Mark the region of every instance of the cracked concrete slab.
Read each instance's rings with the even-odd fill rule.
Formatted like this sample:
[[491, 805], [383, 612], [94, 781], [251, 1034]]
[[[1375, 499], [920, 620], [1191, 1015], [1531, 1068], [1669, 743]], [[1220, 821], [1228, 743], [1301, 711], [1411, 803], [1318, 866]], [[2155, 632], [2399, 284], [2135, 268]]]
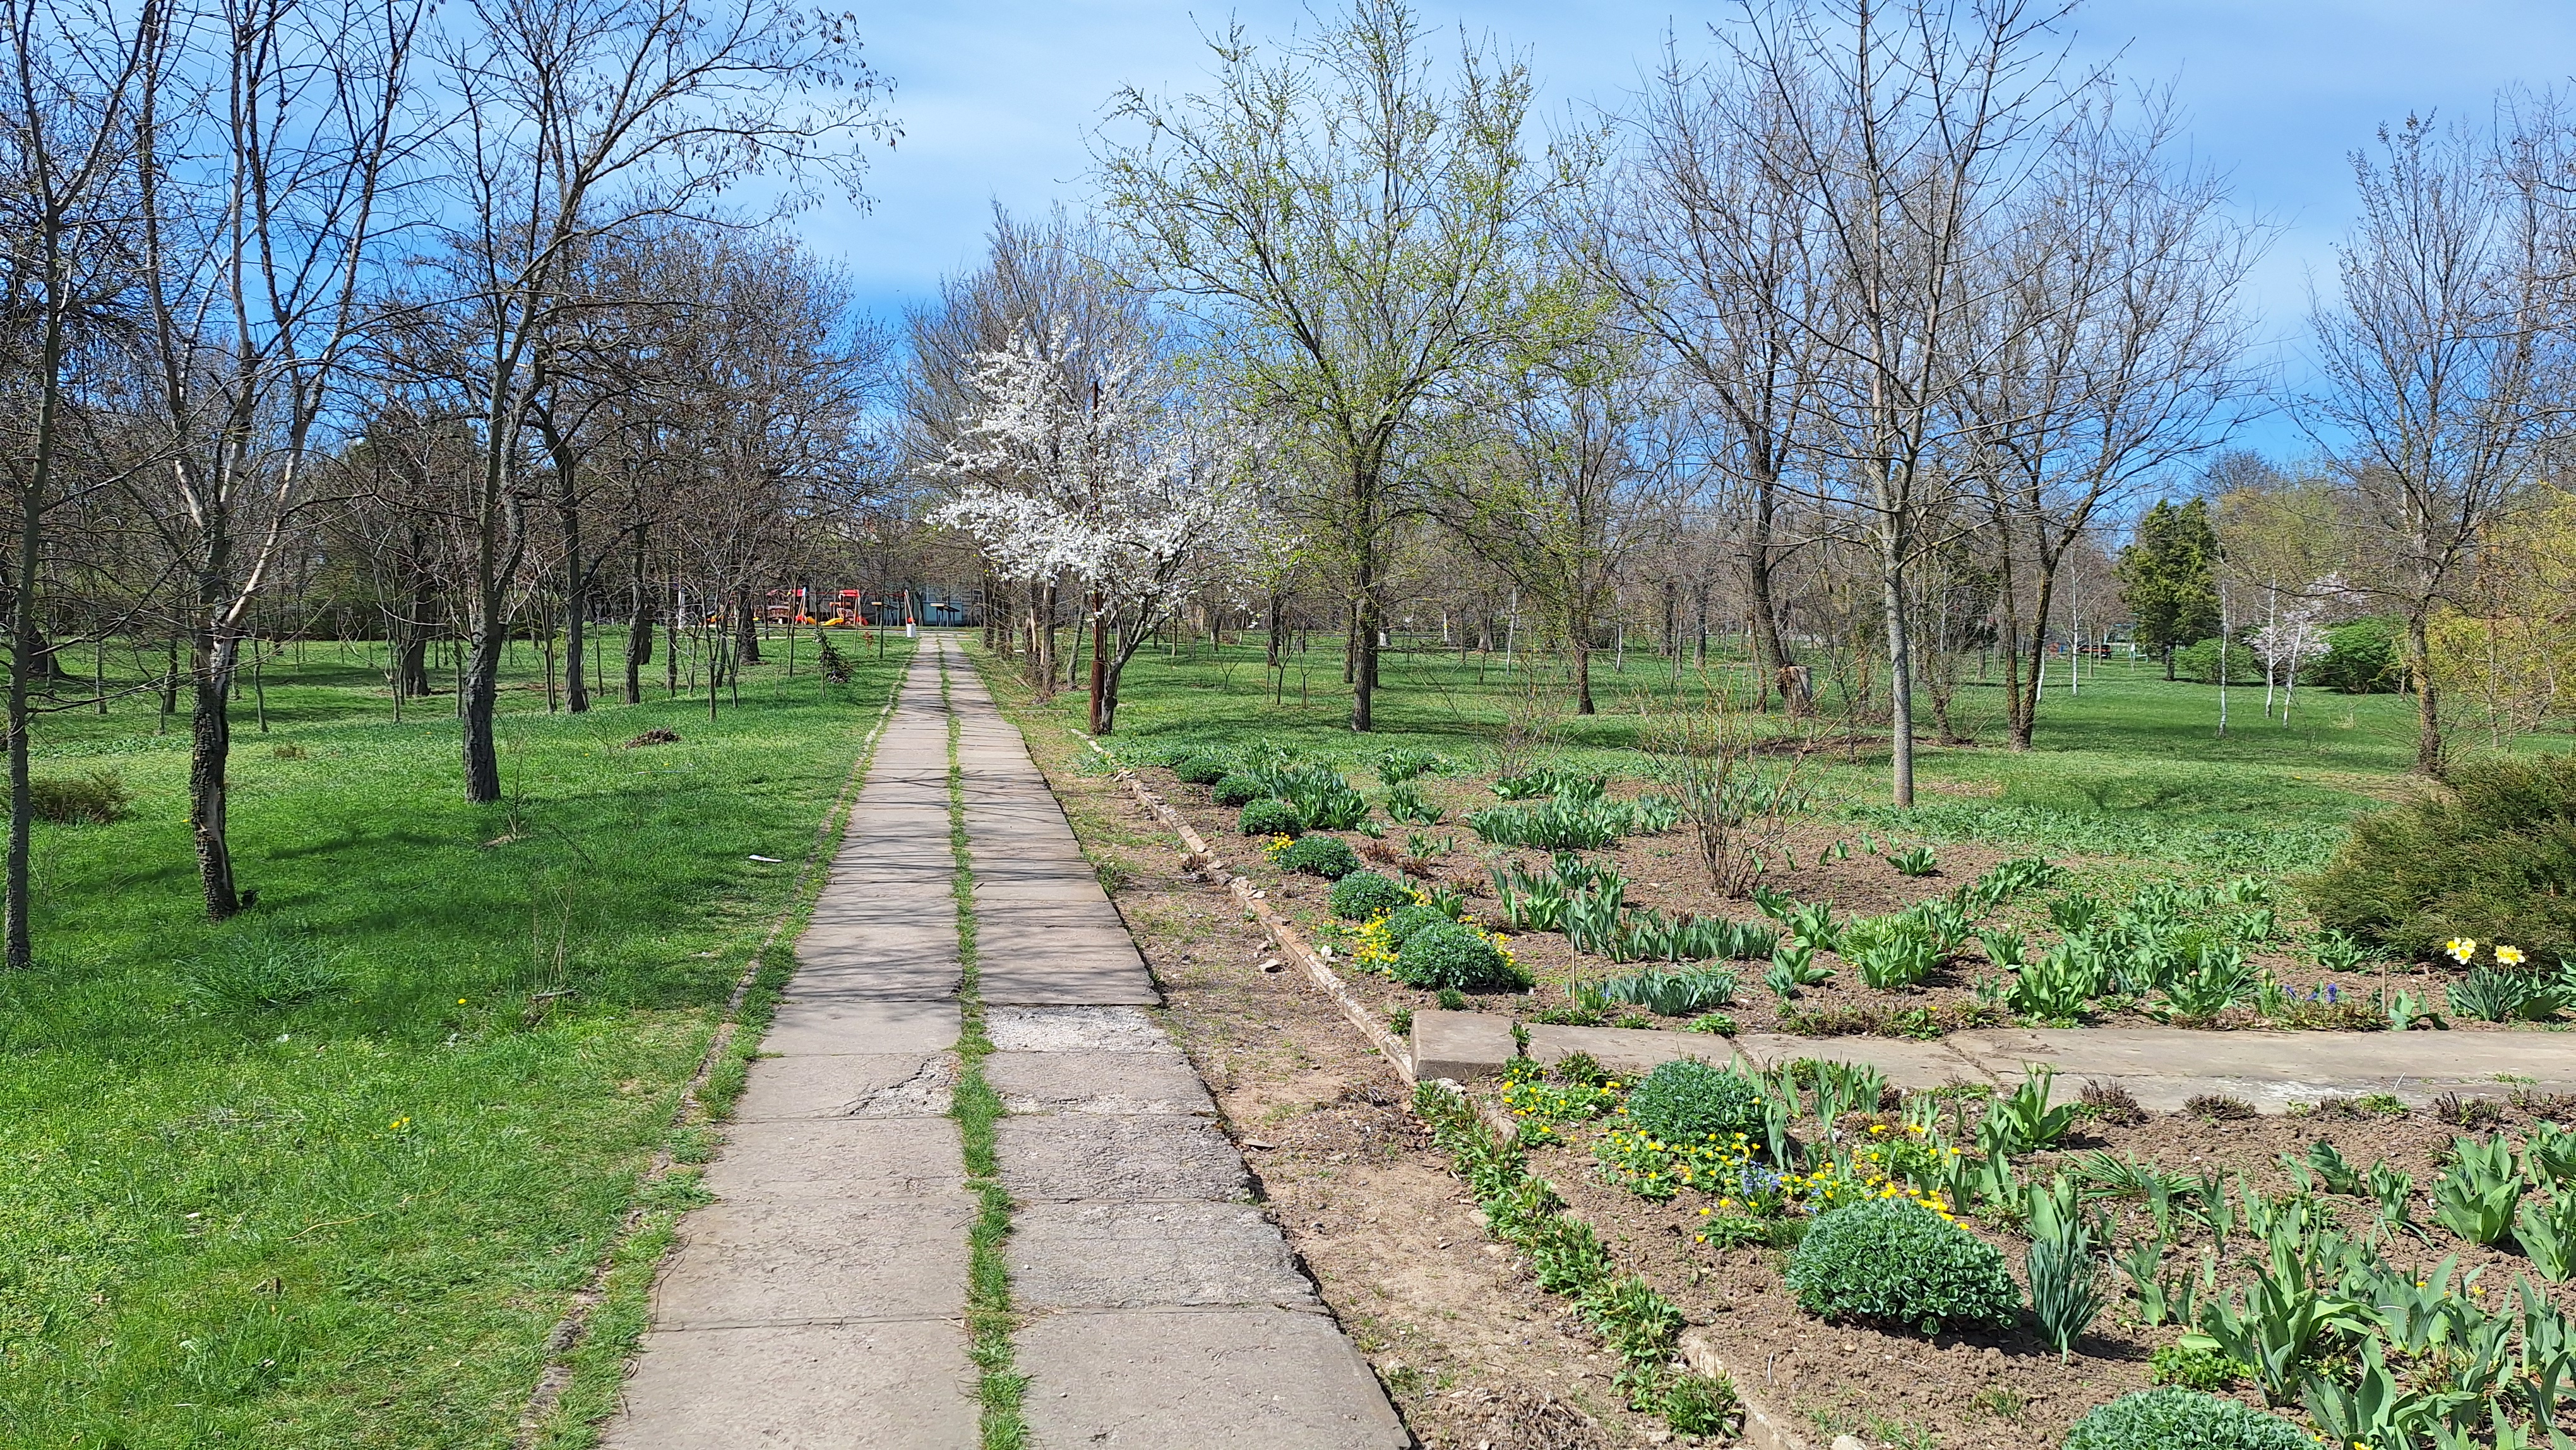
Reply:
[[1412, 1443], [1366, 1364], [1328, 1316], [1278, 1309], [1249, 1310], [1138, 1310], [1054, 1313], [1035, 1321], [1018, 1335], [1017, 1366], [1032, 1378], [1024, 1403], [1035, 1441], [1045, 1445], [1113, 1444], [1128, 1450], [1400, 1450]]
[[1039, 962], [1022, 961], [988, 962], [981, 968], [981, 995], [990, 1003], [1020, 1005], [1159, 1005], [1162, 997], [1142, 964], [1111, 961]]
[[744, 1091], [733, 1112], [733, 1121], [854, 1117], [939, 1116], [949, 1112], [956, 1075], [954, 1054], [943, 1052], [815, 1055], [756, 1059], [750, 1066]]
[[982, 1066], [987, 1080], [1011, 1113], [1068, 1112], [1111, 1114], [1213, 1114], [1216, 1108], [1197, 1074], [1180, 1055], [1110, 1051], [998, 1052], [986, 1058]]
[[1151, 1015], [1138, 1007], [1126, 1005], [1064, 1005], [1000, 1006], [987, 1011], [986, 1034], [998, 1052], [1118, 1052], [1179, 1053]]
[[1092, 1200], [1127, 1203], [1175, 1200], [1232, 1201], [1246, 1197], [1250, 1182], [1237, 1149], [1212, 1122], [1182, 1116], [1034, 1115], [1005, 1118], [998, 1123], [996, 1151], [1003, 1183], [1019, 1200]]
[[1117, 1204], [1036, 1202], [1022, 1205], [1015, 1213], [1007, 1252], [1015, 1302], [1030, 1308], [1273, 1305], [1315, 1308], [1313, 1287], [1291, 1258], [1278, 1228], [1254, 1205], [1194, 1203]]

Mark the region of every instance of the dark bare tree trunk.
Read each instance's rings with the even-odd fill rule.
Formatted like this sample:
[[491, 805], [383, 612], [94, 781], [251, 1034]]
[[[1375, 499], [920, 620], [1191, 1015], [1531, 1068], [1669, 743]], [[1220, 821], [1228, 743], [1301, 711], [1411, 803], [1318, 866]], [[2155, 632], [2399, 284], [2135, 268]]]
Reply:
[[229, 852], [228, 819], [229, 690], [233, 682], [235, 650], [220, 625], [231, 561], [231, 541], [223, 526], [223, 514], [212, 514], [203, 547], [192, 628], [191, 670], [193, 689], [190, 771], [190, 821], [206, 913], [211, 920], [224, 921], [241, 910]]

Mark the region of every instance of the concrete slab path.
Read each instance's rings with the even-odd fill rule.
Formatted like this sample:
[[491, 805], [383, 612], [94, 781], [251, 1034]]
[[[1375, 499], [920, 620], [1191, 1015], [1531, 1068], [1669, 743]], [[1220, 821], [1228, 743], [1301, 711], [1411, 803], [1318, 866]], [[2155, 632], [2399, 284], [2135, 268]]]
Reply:
[[[1615, 1072], [1644, 1073], [1663, 1061], [1687, 1056], [1768, 1068], [1802, 1057], [1876, 1067], [1891, 1086], [1911, 1090], [1964, 1082], [2014, 1088], [2032, 1065], [2051, 1066], [2068, 1085], [2095, 1079], [2127, 1087], [2144, 1108], [2172, 1112], [2202, 1093], [2240, 1098], [2271, 1114], [2326, 1097], [2386, 1093], [2419, 1107], [2445, 1094], [2503, 1097], [2521, 1086], [2548, 1093], [2576, 1093], [2576, 1033], [2467, 1031], [2390, 1033], [2236, 1032], [2120, 1028], [1968, 1030], [1928, 1042], [1860, 1037], [1817, 1038], [1751, 1033], [1729, 1038], [1685, 1031], [1532, 1025], [1528, 1055], [1545, 1064], [1582, 1052]], [[1498, 1071], [1516, 1052], [1506, 1019], [1490, 1014], [1422, 1010], [1414, 1015], [1412, 1045], [1417, 1072], [1462, 1080]]]
[[981, 1005], [993, 1051], [981, 1068], [1010, 1115], [997, 1126], [998, 1169], [1016, 1204], [1006, 1254], [1022, 1326], [1013, 1342], [1034, 1446], [1145, 1449], [1398, 1450], [1412, 1443], [1365, 1362], [1336, 1325], [1264, 1210], [1198, 1076], [1148, 1009], [1161, 1001], [1149, 971], [1015, 728], [1002, 718], [962, 653], [928, 636], [909, 670], [772, 1025], [706, 1184], [719, 1202], [689, 1215], [654, 1290], [653, 1322], [604, 1442], [612, 1449], [973, 1450], [978, 1444], [977, 1383], [964, 1328], [971, 1198], [952, 1105], [963, 967], [952, 883], [947, 730], [954, 710], [975, 904]]

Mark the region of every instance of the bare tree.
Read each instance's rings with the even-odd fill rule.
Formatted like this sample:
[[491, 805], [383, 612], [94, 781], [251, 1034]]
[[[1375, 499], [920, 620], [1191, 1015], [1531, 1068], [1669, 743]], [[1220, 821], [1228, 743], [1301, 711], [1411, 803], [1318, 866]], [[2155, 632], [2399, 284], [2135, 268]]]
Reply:
[[2002, 210], [2067, 125], [2068, 98], [2087, 82], [2066, 78], [2057, 34], [2070, 4], [2027, 0], [1795, 0], [1757, 8], [1727, 38], [1735, 58], [1767, 98], [1774, 132], [1755, 139], [1780, 188], [1808, 199], [1804, 246], [1826, 299], [1810, 325], [1819, 353], [1815, 436], [1876, 560], [1891, 693], [1891, 793], [1898, 806], [1914, 801], [1913, 644], [1906, 573], [1927, 545], [1926, 521], [1942, 514], [1954, 474], [1939, 463], [1956, 430], [1951, 408], [1959, 385], [1985, 365], [1974, 323]]
[[10, 802], [5, 893], [5, 964], [15, 971], [32, 966], [29, 882], [32, 805], [29, 766], [32, 685], [49, 662], [40, 626], [49, 515], [67, 498], [62, 474], [81, 361], [95, 362], [122, 329], [133, 286], [132, 161], [145, 100], [162, 79], [154, 37], [169, 21], [168, 11], [154, 0], [122, 15], [60, 6], [49, 0], [4, 0], [0, 25], [12, 55], [0, 104], [0, 207], [6, 207], [7, 311], [0, 318], [0, 342], [7, 350], [8, 427], [18, 435], [6, 455], [15, 526], [7, 589], [11, 638], [6, 722]]
[[1142, 277], [1197, 315], [1254, 411], [1293, 422], [1331, 464], [1330, 490], [1313, 498], [1317, 534], [1344, 555], [1354, 638], [1354, 730], [1371, 730], [1391, 531], [1399, 525], [1407, 453], [1435, 391], [1483, 363], [1510, 333], [1522, 238], [1550, 187], [1534, 180], [1520, 141], [1531, 89], [1523, 67], [1467, 46], [1444, 88], [1419, 20], [1400, 0], [1358, 0], [1272, 64], [1236, 28], [1216, 43], [1217, 90], [1172, 101], [1123, 91], [1112, 114], [1144, 134], [1102, 154], [1099, 178], [1108, 212], [1133, 249]]
[[2358, 578], [2402, 614], [2418, 712], [2417, 770], [2438, 776], [2446, 765], [2443, 729], [2429, 646], [2428, 619], [2473, 556], [2481, 532], [2513, 499], [2566, 380], [2560, 221], [2543, 193], [2562, 184], [2554, 121], [2545, 116], [2499, 144], [2415, 116], [2380, 133], [2380, 156], [2353, 155], [2361, 211], [2339, 256], [2339, 306], [2317, 305], [2311, 323], [2322, 386], [2309, 403], [2317, 423], [2336, 434], [2342, 471], [2356, 503], [2396, 558], [2369, 578]]
[[1989, 254], [1994, 273], [1976, 289], [1984, 364], [1964, 377], [1955, 397], [1963, 419], [1958, 451], [1988, 505], [2005, 655], [2006, 716], [2011, 749], [2029, 749], [2037, 715], [2049, 620], [2066, 551], [2110, 508], [2184, 459], [2218, 445], [2257, 391], [2258, 379], [2245, 362], [2251, 324], [2234, 303], [2257, 250], [2257, 234], [2225, 211], [2225, 193], [2214, 173], [2174, 163], [2179, 134], [2169, 107], [2153, 101], [2133, 126], [2106, 100], [2087, 109], [2002, 221], [2006, 239]]
[[822, 178], [856, 195], [861, 160], [848, 146], [861, 134], [892, 135], [876, 108], [884, 83], [858, 59], [840, 18], [808, 16], [774, 0], [732, 0], [712, 8], [686, 0], [479, 0], [440, 58], [460, 114], [446, 149], [459, 192], [446, 258], [455, 285], [454, 334], [471, 342], [473, 367], [459, 379], [481, 418], [483, 460], [472, 493], [474, 555], [465, 605], [473, 642], [464, 683], [461, 742], [467, 800], [483, 804], [501, 794], [493, 727], [500, 663], [510, 634], [511, 584], [528, 546], [520, 434], [547, 385], [579, 258], [593, 240], [650, 218], [707, 216], [731, 183], [763, 173]]
[[[1637, 326], [1653, 335], [1704, 394], [1716, 425], [1708, 451], [1740, 514], [1747, 611], [1761, 695], [1795, 663], [1783, 632], [1776, 574], [1804, 541], [1783, 536], [1783, 515], [1794, 473], [1813, 464], [1804, 430], [1811, 429], [1826, 297], [1811, 270], [1810, 207], [1788, 169], [1764, 164], [1788, 124], [1775, 94], [1743, 68], [1686, 67], [1668, 44], [1664, 66], [1629, 125], [1636, 144], [1607, 206], [1606, 272]], [[1791, 709], [1803, 708], [1804, 694], [1782, 686]]]

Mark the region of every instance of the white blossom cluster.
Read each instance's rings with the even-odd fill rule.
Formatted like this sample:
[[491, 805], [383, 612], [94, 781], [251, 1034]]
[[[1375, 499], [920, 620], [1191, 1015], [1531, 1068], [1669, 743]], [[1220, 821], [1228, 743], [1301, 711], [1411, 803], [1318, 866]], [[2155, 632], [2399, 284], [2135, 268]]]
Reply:
[[1073, 376], [1060, 360], [1077, 352], [1060, 330], [1041, 340], [1025, 331], [1009, 348], [978, 354], [973, 385], [979, 401], [936, 472], [953, 490], [931, 519], [971, 535], [1003, 578], [1024, 581], [1073, 577], [1128, 629], [1146, 628], [1193, 592], [1220, 587], [1241, 574], [1258, 515], [1253, 479], [1254, 440], [1247, 428], [1178, 401], [1159, 367], [1131, 351], [1091, 352], [1089, 376]]

